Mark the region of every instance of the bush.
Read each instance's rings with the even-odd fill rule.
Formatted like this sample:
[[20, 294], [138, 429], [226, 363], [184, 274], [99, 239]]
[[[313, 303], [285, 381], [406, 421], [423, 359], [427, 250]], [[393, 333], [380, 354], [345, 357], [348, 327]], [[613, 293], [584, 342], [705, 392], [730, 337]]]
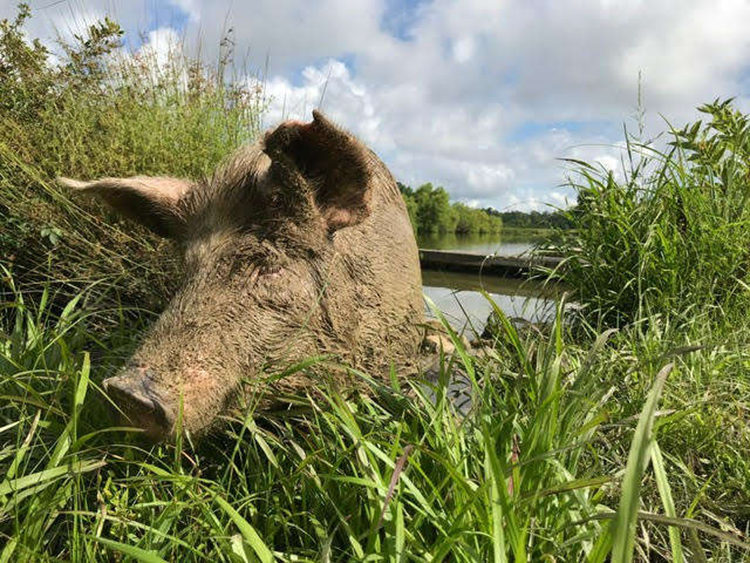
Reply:
[[71, 294], [90, 281], [101, 280], [99, 288], [114, 289], [124, 302], [159, 308], [179, 275], [170, 254], [162, 251], [165, 243], [136, 225], [113, 217], [93, 202], [69, 199], [52, 181], [58, 175], [84, 178], [154, 174], [199, 178], [210, 172], [221, 159], [240, 145], [253, 140], [258, 135], [263, 101], [262, 89], [244, 81], [232, 82], [225, 71], [231, 62], [231, 52], [225, 52], [218, 68], [208, 67], [174, 49], [164, 63], [146, 50], [131, 54], [121, 50], [122, 29], [109, 19], [91, 26], [86, 36], [77, 36], [72, 43], [61, 45], [61, 60], [53, 65], [47, 50], [38, 41], [30, 44], [24, 40], [23, 27], [30, 16], [28, 7], [22, 4], [15, 19], [0, 22], [0, 213], [4, 218], [0, 244], [0, 258], [25, 285], [54, 279], [72, 285]]
[[422, 235], [437, 234], [497, 234], [502, 230], [503, 221], [493, 209], [474, 209], [459, 202], [451, 204], [449, 195], [443, 187], [434, 188], [431, 183], [424, 184], [415, 190], [408, 186], [400, 183], [398, 185], [405, 203], [414, 231]]
[[569, 184], [578, 192], [578, 205], [567, 212], [575, 230], [558, 232], [550, 250], [565, 257], [564, 265], [555, 275], [569, 286], [591, 321], [604, 325], [617, 326], [654, 315], [685, 316], [708, 315], [716, 319], [747, 309], [749, 296], [750, 238], [750, 120], [732, 107], [731, 101], [715, 102], [698, 108], [711, 118], [707, 123], [700, 121], [669, 133], [671, 140], [666, 151], [660, 151], [651, 143], [640, 143], [628, 137], [626, 160], [629, 166], [623, 179], [619, 180], [611, 172], [575, 161], [574, 177]]

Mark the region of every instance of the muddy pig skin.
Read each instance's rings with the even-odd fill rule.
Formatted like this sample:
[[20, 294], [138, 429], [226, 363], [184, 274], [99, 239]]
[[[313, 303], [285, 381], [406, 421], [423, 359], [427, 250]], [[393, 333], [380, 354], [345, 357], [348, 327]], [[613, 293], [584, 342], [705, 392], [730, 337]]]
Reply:
[[[63, 185], [101, 198], [119, 212], [178, 244], [184, 265], [184, 282], [120, 374], [105, 381], [103, 387], [125, 415], [125, 422], [141, 428], [154, 440], [170, 439], [175, 433], [178, 413], [182, 412], [181, 427], [195, 436], [205, 434], [219, 416], [244, 396], [268, 406], [280, 395], [313, 387], [316, 375], [297, 373], [275, 381], [267, 376], [312, 356], [325, 356], [384, 379], [392, 366], [403, 376], [414, 372], [422, 332], [423, 308], [418, 252], [408, 215], [394, 179], [377, 155], [315, 110], [312, 123], [289, 121], [266, 133], [260, 142], [237, 151], [208, 179], [196, 181], [164, 177], [105, 178], [88, 182], [60, 178]], [[342, 388], [356, 389], [356, 379], [340, 368], [324, 370]]]

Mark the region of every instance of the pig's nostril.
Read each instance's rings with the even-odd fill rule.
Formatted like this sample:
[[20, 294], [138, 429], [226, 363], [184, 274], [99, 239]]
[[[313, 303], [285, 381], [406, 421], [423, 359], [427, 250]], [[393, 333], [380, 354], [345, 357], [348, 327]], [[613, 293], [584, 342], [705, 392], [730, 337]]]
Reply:
[[151, 437], [160, 438], [171, 432], [173, 419], [166, 410], [160, 396], [153, 388], [150, 379], [143, 377], [129, 377], [127, 374], [107, 379], [102, 383], [105, 391], [119, 408], [127, 419], [133, 424], [144, 429]]
[[155, 404], [153, 399], [133, 388], [134, 386], [128, 382], [124, 381], [116, 377], [107, 379], [103, 383], [105, 391], [119, 404], [123, 403], [125, 405], [134, 406], [142, 410], [155, 410]]

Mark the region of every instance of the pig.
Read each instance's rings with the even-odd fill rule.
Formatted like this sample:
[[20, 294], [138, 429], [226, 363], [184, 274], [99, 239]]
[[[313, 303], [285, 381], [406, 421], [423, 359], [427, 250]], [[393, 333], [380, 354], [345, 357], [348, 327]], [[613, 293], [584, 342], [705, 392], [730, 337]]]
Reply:
[[103, 381], [103, 388], [129, 422], [155, 441], [172, 439], [179, 428], [198, 438], [214, 428], [218, 417], [248, 397], [262, 407], [276, 404], [279, 397], [311, 389], [324, 374], [343, 390], [361, 391], [361, 379], [345, 369], [304, 370], [282, 378], [267, 377], [309, 358], [321, 356], [386, 380], [392, 370], [401, 375], [414, 374], [423, 333], [424, 312], [418, 251], [410, 220], [394, 179], [380, 159], [351, 134], [338, 127], [316, 110], [310, 123], [287, 121], [266, 133], [256, 144], [239, 149], [204, 180], [141, 176], [83, 181], [59, 178], [61, 185], [98, 197], [121, 214], [174, 241], [182, 259], [184, 278], [179, 289], [119, 374]]

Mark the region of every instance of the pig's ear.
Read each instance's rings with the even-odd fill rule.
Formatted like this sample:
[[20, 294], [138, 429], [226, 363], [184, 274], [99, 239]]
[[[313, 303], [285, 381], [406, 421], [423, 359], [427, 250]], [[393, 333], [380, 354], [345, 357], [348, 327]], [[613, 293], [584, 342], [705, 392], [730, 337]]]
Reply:
[[351, 135], [335, 126], [315, 109], [312, 122], [307, 124], [291, 121], [282, 124], [264, 136], [264, 150], [272, 160], [271, 173], [283, 176], [279, 181], [292, 186], [301, 182], [303, 189], [311, 192], [315, 204], [331, 232], [341, 228], [357, 224], [370, 214], [370, 197], [371, 158], [369, 150]]
[[182, 233], [185, 221], [179, 204], [180, 200], [190, 189], [193, 184], [184, 180], [167, 177], [136, 176], [128, 178], [103, 178], [98, 180], [87, 182], [58, 177], [57, 182], [66, 187], [101, 198], [116, 211], [140, 223], [159, 235], [170, 238], [177, 238]]

